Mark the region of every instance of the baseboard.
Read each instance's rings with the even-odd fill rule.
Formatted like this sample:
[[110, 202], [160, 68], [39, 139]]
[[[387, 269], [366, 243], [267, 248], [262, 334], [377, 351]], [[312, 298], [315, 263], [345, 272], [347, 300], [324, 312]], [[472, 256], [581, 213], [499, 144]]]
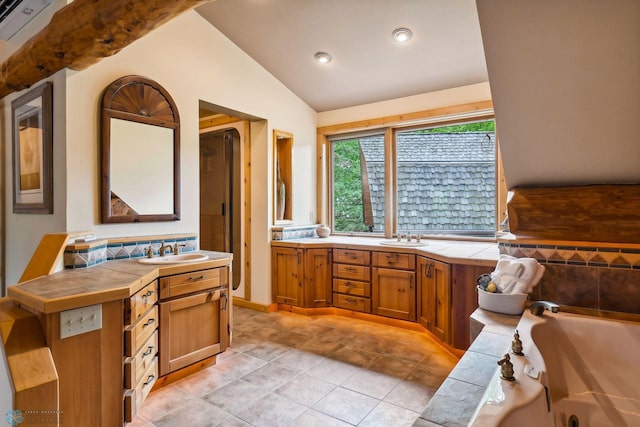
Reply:
[[233, 305], [236, 306], [252, 309], [257, 311], [266, 312], [273, 312], [278, 310], [278, 305], [274, 303], [272, 304], [266, 305], [244, 300], [243, 298], [233, 297]]

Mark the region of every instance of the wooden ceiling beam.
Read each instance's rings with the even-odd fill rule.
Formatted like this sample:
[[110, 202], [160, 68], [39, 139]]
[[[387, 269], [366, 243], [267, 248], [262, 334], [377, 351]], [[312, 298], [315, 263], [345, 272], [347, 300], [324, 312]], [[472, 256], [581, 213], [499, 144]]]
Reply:
[[75, 70], [82, 70], [104, 58], [115, 54], [134, 41], [185, 11], [206, 3], [211, 0], [76, 0], [54, 14], [49, 25], [30, 39], [0, 65], [0, 99], [13, 92], [23, 90], [66, 67]]

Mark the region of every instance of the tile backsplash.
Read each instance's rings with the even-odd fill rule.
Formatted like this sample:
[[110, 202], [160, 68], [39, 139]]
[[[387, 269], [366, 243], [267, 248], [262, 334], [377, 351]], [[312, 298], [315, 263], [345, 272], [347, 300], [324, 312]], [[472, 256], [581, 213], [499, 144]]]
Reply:
[[530, 300], [549, 300], [559, 304], [595, 310], [640, 314], [640, 248], [627, 245], [617, 248], [610, 245], [603, 247], [596, 244], [587, 246], [537, 244], [530, 242], [525, 243], [499, 242], [499, 253], [519, 257], [532, 257], [545, 266], [546, 270], [543, 277], [530, 296]]
[[65, 268], [71, 269], [76, 268], [85, 268], [100, 264], [106, 261], [133, 258], [139, 258], [145, 256], [147, 248], [151, 247], [155, 256], [159, 256], [159, 249], [164, 241], [165, 244], [171, 244], [186, 245], [179, 248], [181, 252], [195, 251], [198, 247], [196, 236], [183, 236], [179, 237], [173, 236], [165, 238], [158, 236], [152, 236], [150, 237], [145, 237], [122, 239], [101, 240], [90, 244], [72, 245], [68, 245], [64, 253], [64, 262]]
[[318, 237], [316, 231], [318, 224], [311, 224], [313, 225], [293, 226], [274, 226], [271, 228], [272, 240], [277, 240], [277, 241], [294, 239], [303, 238], [309, 238]]

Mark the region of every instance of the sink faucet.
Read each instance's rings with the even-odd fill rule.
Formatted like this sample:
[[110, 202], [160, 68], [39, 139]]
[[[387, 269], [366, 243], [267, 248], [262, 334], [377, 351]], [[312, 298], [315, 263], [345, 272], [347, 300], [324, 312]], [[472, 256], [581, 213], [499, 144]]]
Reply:
[[554, 313], [557, 313], [559, 309], [559, 305], [552, 302], [546, 301], [536, 301], [531, 304], [530, 308], [530, 312], [535, 315], [540, 316], [542, 315], [545, 309], [550, 311]]
[[159, 256], [161, 256], [161, 257], [165, 255], [165, 250], [172, 250], [172, 245], [170, 244], [165, 245], [165, 243], [163, 240], [160, 248], [159, 249]]
[[179, 255], [180, 251], [179, 247], [186, 247], [186, 244], [181, 244], [175, 243], [172, 248], [173, 254], [175, 255]]

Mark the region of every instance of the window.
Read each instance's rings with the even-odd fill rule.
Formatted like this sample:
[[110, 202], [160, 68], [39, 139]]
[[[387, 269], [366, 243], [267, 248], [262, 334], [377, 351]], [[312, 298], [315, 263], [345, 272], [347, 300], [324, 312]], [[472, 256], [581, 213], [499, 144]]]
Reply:
[[430, 233], [494, 234], [495, 230], [496, 215], [495, 166], [496, 162], [494, 120], [480, 122], [402, 131], [396, 133], [396, 154], [397, 232], [410, 232], [419, 231]]
[[[496, 136], [491, 101], [478, 103], [400, 116], [382, 118], [318, 129], [320, 146], [319, 182], [325, 183], [319, 194], [319, 212], [324, 212], [334, 232], [384, 235], [388, 237], [398, 233], [493, 235], [504, 216], [506, 192], [502, 183]], [[373, 122], [385, 127], [378, 130], [358, 133], [352, 132]], [[402, 123], [408, 116], [412, 119], [412, 123]]]
[[384, 191], [385, 173], [385, 158], [384, 133], [374, 135], [343, 137], [331, 141], [332, 159], [333, 230], [339, 232], [369, 232], [384, 233], [385, 195]]

